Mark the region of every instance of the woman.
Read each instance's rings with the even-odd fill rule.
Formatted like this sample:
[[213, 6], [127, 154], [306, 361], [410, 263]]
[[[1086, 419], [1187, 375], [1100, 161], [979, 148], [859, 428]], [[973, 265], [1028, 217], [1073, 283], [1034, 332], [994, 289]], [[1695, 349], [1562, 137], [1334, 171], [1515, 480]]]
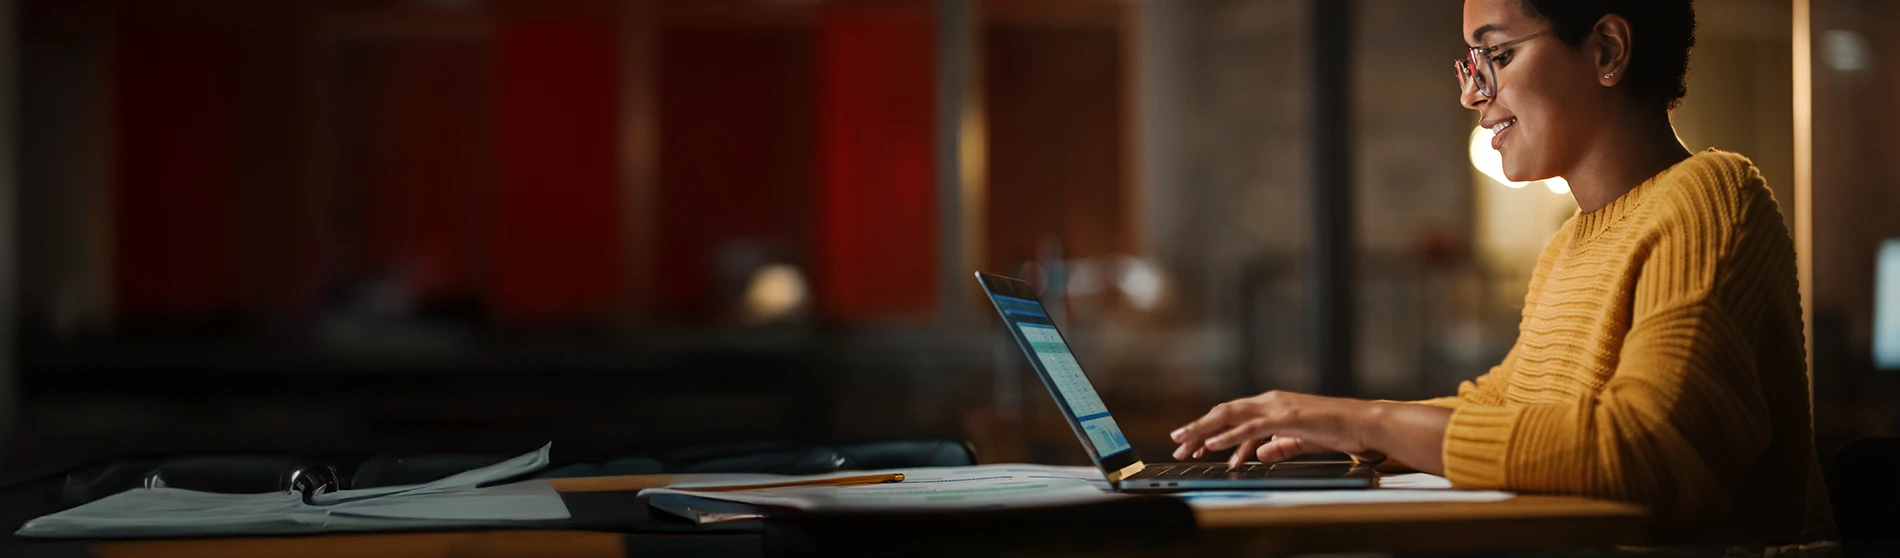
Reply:
[[1466, 0], [1463, 26], [1471, 51], [1457, 66], [1463, 102], [1493, 131], [1508, 178], [1522, 182], [1564, 176], [1580, 208], [1539, 256], [1524, 305], [1519, 339], [1499, 367], [1461, 386], [1454, 397], [1411, 403], [1354, 400], [1275, 392], [1225, 403], [1173, 433], [1177, 460], [1233, 448], [1235, 465], [1251, 456], [1270, 463], [1308, 452], [1333, 451], [1388, 458], [1420, 471], [1444, 475], [1461, 487], [1601, 497], [1643, 504], [1682, 541], [1797, 544], [1836, 538], [1815, 456], [1794, 251], [1775, 201], [1753, 164], [1739, 155], [1713, 150], [1691, 154], [1674, 135], [1669, 114], [1686, 92], [1684, 78], [1696, 28], [1691, 0]]

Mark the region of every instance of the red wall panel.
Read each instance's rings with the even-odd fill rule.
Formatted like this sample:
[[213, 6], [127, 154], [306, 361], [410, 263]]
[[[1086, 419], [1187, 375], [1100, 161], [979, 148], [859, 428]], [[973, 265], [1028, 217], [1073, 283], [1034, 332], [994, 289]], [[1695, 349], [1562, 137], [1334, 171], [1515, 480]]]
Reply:
[[914, 13], [879, 9], [841, 10], [826, 13], [820, 27], [819, 58], [820, 232], [819, 306], [827, 316], [846, 320], [921, 317], [935, 311], [937, 284], [936, 218], [934, 185], [935, 32], [926, 9]]
[[416, 295], [425, 300], [479, 293], [487, 224], [484, 215], [492, 162], [487, 130], [487, 61], [471, 43], [409, 42], [381, 49], [367, 81], [372, 87], [362, 119], [363, 136], [348, 141], [362, 146], [363, 167], [360, 204], [364, 217], [361, 249], [369, 272], [404, 271]]
[[234, 161], [233, 106], [236, 95], [232, 82], [236, 36], [227, 30], [187, 25], [165, 19], [128, 17], [120, 20], [115, 31], [113, 71], [114, 160], [113, 181], [114, 241], [113, 292], [118, 314], [127, 317], [190, 317], [227, 310], [239, 303], [234, 260], [232, 189]]
[[613, 18], [584, 14], [519, 15], [498, 22], [495, 37], [497, 179], [494, 206], [495, 225], [491, 275], [491, 300], [502, 319], [520, 321], [576, 321], [610, 317], [619, 301], [623, 255], [622, 200], [617, 184], [618, 108], [618, 55]]
[[1132, 252], [1135, 237], [1128, 210], [1131, 190], [1126, 174], [1122, 47], [1118, 33], [1111, 29], [1042, 29], [1018, 27], [997, 27], [984, 31], [984, 78], [987, 124], [987, 183], [992, 192], [1007, 193], [987, 197], [986, 260], [990, 269], [1009, 270], [1037, 256], [1038, 246], [1047, 238], [1059, 239], [1065, 258], [1098, 258]]
[[[719, 316], [729, 301], [722, 300], [717, 265], [720, 253], [745, 243], [798, 262], [809, 250], [811, 197], [816, 176], [813, 144], [814, 35], [809, 28], [726, 28], [684, 27], [665, 31], [660, 42], [658, 87], [661, 109], [660, 173], [657, 220], [654, 308], [669, 319], [694, 321]], [[727, 283], [739, 283], [744, 278], [727, 278]]]

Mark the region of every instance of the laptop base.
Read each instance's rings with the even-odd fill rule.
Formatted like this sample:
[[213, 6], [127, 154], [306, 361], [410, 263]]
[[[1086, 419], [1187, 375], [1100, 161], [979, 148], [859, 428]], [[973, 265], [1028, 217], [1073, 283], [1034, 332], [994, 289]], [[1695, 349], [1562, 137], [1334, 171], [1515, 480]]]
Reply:
[[1215, 490], [1271, 490], [1360, 489], [1376, 487], [1376, 474], [1372, 467], [1359, 465], [1349, 461], [1327, 462], [1306, 461], [1275, 464], [1253, 464], [1230, 470], [1227, 463], [1180, 463], [1151, 465], [1140, 473], [1118, 483], [1116, 490], [1131, 493], [1161, 493]]

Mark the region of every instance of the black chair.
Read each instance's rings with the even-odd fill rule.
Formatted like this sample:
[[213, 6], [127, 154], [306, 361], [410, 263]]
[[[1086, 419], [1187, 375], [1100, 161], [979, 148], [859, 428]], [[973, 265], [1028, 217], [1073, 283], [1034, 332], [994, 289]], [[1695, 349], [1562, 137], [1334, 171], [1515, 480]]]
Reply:
[[1900, 556], [1900, 437], [1877, 437], [1857, 440], [1848, 444], [1837, 453], [1826, 474], [1829, 496], [1848, 556]]
[[775, 443], [753, 443], [705, 446], [662, 452], [651, 457], [664, 464], [667, 473], [744, 473], [819, 474], [837, 471], [975, 465], [977, 460], [974, 450], [966, 443], [947, 439], [921, 439], [829, 444]]

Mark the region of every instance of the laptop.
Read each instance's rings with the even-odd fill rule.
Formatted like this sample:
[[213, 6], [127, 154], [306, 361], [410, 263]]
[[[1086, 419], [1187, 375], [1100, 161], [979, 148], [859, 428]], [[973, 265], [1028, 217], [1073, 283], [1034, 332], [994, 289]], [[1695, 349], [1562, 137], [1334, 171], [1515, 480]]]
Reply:
[[1111, 486], [1117, 491], [1139, 493], [1214, 490], [1260, 490], [1369, 488], [1377, 485], [1373, 468], [1348, 461], [1305, 461], [1270, 464], [1252, 463], [1231, 471], [1227, 463], [1144, 463], [1124, 436], [1031, 287], [1021, 280], [977, 272], [978, 281], [993, 303], [1011, 335], [1021, 347], [1095, 465], [1104, 473]]

